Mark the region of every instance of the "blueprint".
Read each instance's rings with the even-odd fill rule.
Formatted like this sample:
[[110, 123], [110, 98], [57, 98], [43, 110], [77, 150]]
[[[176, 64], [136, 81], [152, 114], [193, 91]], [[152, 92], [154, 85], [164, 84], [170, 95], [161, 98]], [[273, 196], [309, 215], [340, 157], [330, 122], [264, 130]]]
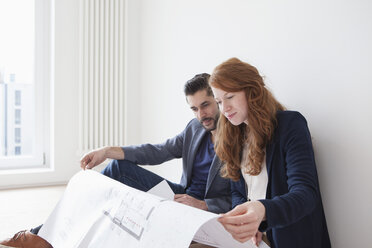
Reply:
[[[221, 224], [217, 221], [218, 215], [181, 204], [168, 199], [134, 189], [91, 170], [86, 170], [78, 173], [71, 179], [63, 196], [39, 232], [40, 236], [47, 240], [55, 248], [100, 248], [104, 247], [117, 248], [127, 247], [134, 248], [187, 248], [192, 240], [218, 247], [241, 248], [251, 248], [256, 247], [249, 241], [243, 244], [234, 240], [229, 233], [225, 231]], [[168, 185], [164, 183], [157, 188]], [[268, 247], [263, 244], [259, 248]]]

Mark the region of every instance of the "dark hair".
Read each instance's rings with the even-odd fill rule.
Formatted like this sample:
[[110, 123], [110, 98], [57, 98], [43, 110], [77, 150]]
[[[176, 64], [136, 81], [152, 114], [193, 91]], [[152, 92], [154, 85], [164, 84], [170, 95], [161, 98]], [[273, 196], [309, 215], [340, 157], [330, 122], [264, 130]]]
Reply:
[[208, 83], [208, 82], [210, 75], [207, 73], [202, 73], [194, 76], [192, 79], [188, 80], [184, 86], [184, 90], [185, 96], [193, 95], [200, 90], [207, 90], [207, 95], [212, 97], [213, 93]]

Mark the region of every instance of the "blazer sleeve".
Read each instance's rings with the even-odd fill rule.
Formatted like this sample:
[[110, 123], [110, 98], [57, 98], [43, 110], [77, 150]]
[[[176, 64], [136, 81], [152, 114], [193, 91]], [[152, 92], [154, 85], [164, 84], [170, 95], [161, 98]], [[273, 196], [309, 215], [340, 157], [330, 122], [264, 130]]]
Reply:
[[231, 196], [219, 196], [221, 197], [211, 198], [205, 198], [204, 200], [208, 208], [208, 211], [211, 212], [218, 214], [225, 213], [231, 210]]
[[296, 222], [313, 211], [319, 200], [317, 176], [315, 163], [311, 138], [305, 118], [296, 111], [294, 116], [279, 127], [279, 136], [280, 148], [275, 157], [272, 162], [272, 169], [271, 181], [272, 187], [276, 187], [277, 194], [271, 199], [260, 200], [266, 208], [266, 221], [264, 230], [260, 226], [261, 231], [265, 231], [272, 228], [277, 228], [284, 227]]
[[158, 144], [145, 144], [134, 146], [126, 146], [122, 147], [125, 155], [125, 159], [137, 164], [144, 165], [157, 165], [172, 159], [177, 158], [182, 158], [183, 145], [185, 130], [173, 138], [167, 139], [164, 143]]
[[241, 174], [239, 181], [235, 182], [231, 180], [231, 186], [232, 204], [232, 208], [236, 207], [236, 206], [246, 202], [247, 200], [247, 198], [245, 186], [245, 181], [242, 175]]

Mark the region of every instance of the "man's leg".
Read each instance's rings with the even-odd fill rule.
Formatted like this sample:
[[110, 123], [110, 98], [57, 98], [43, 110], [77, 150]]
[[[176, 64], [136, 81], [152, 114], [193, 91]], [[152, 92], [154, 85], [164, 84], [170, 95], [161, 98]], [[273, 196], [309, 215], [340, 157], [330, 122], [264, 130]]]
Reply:
[[[126, 185], [142, 191], [147, 191], [165, 179], [162, 177], [152, 172], [145, 169], [130, 161], [126, 160], [112, 160], [107, 166], [101, 173]], [[175, 194], [185, 194], [185, 189], [180, 185], [166, 180], [169, 185], [172, 189]]]

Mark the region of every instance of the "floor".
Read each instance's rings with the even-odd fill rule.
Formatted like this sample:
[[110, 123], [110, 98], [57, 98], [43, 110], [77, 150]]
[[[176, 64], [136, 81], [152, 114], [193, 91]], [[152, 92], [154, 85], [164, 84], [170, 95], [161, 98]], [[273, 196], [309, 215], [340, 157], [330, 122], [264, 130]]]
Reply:
[[38, 226], [44, 222], [52, 211], [65, 190], [65, 186], [58, 186], [40, 187], [19, 189], [5, 190], [0, 190], [0, 240], [13, 236], [18, 231], [32, 228]]

